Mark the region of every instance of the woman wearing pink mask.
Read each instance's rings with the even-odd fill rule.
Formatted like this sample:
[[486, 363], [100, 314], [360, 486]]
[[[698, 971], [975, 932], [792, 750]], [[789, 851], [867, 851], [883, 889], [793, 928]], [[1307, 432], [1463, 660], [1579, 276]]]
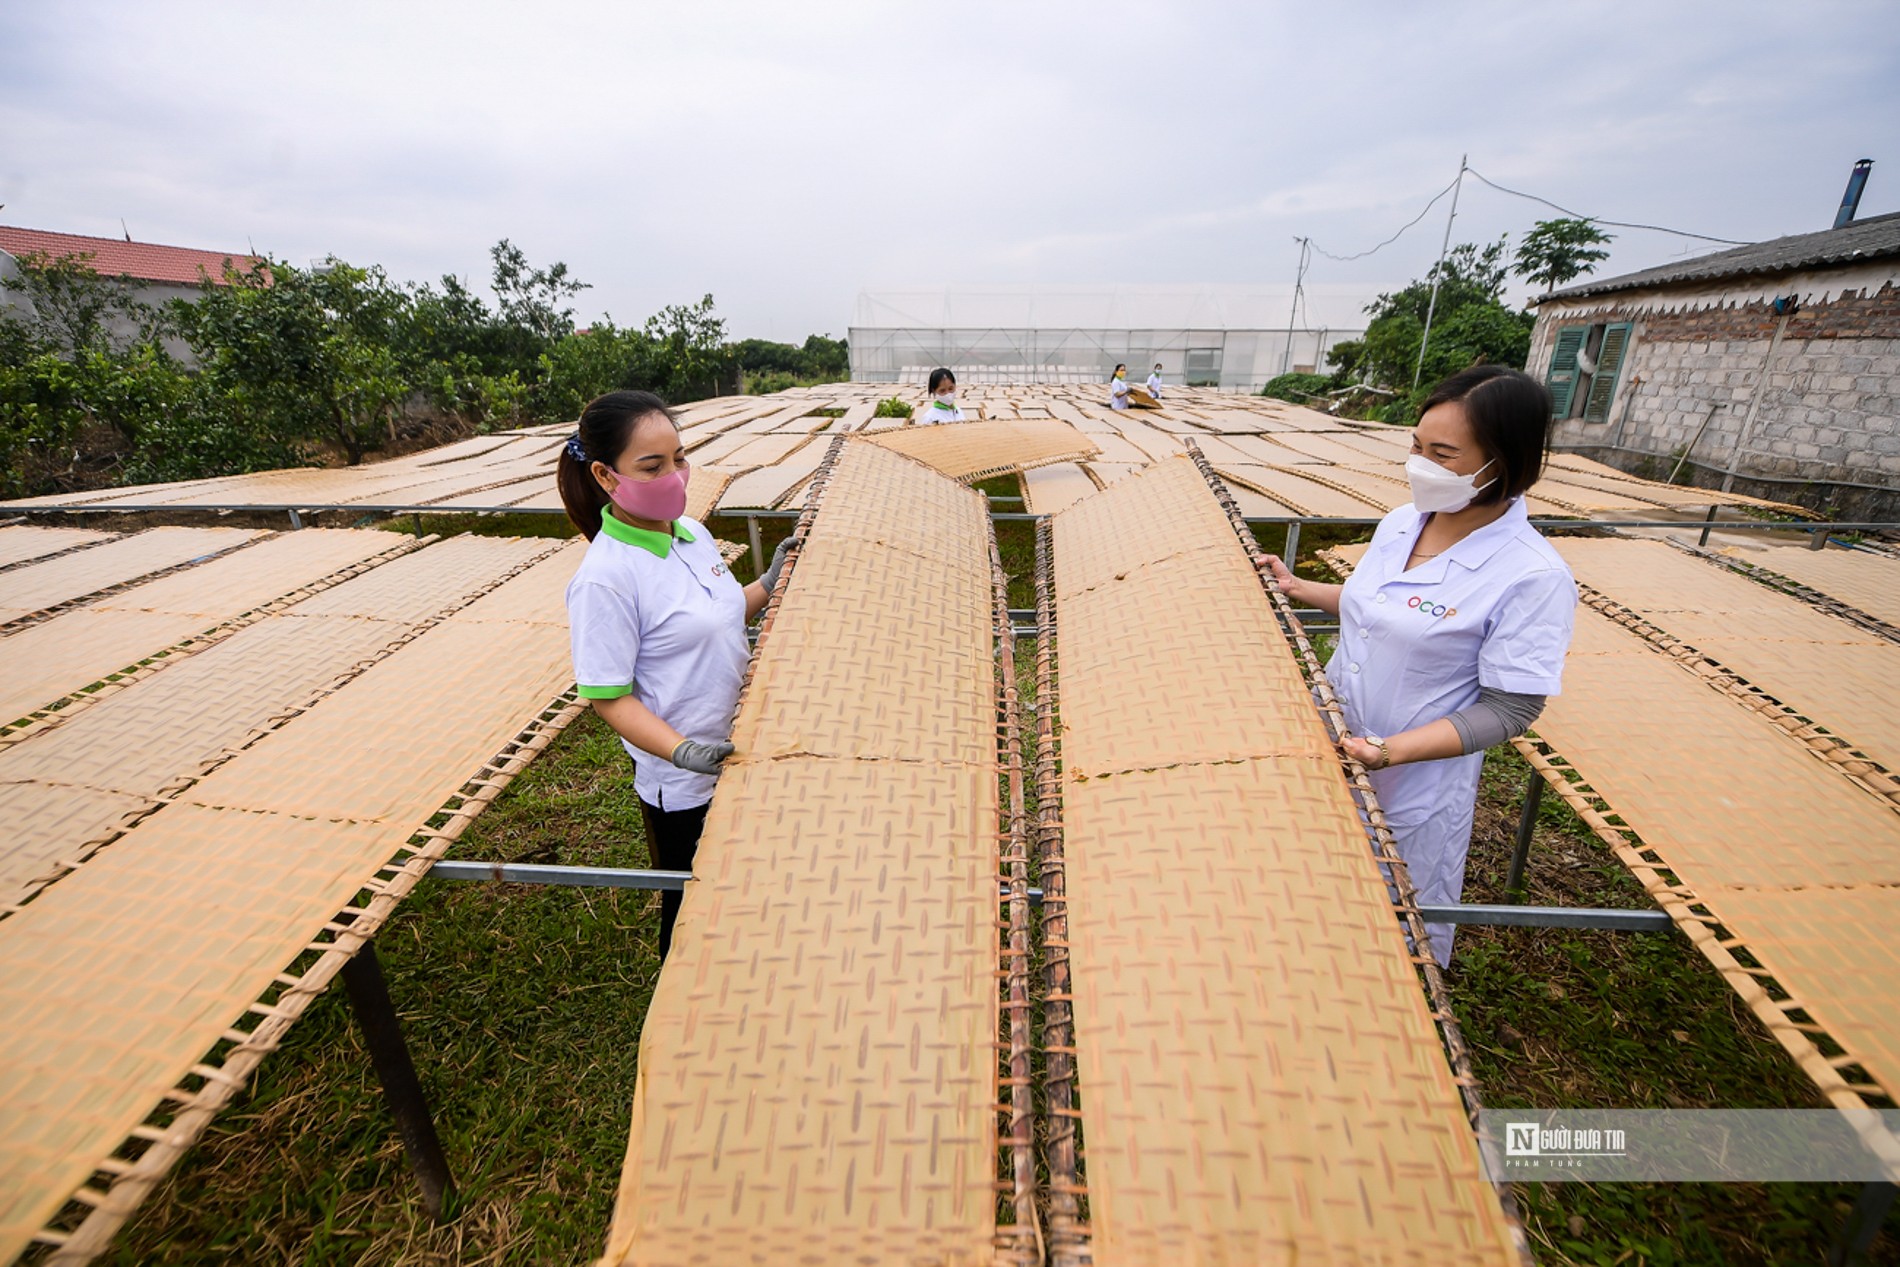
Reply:
[[[1405, 471], [1414, 497], [1382, 520], [1364, 557], [1343, 587], [1295, 577], [1277, 557], [1265, 557], [1287, 597], [1340, 617], [1338, 645], [1327, 669], [1350, 731], [1341, 748], [1365, 766], [1422, 904], [1459, 902], [1484, 750], [1525, 732], [1560, 686], [1577, 599], [1570, 568], [1527, 520], [1523, 495], [1541, 475], [1552, 399], [1543, 385], [1519, 371], [1481, 365], [1453, 375], [1432, 391], [1416, 429]], [[1439, 963], [1448, 964], [1455, 925], [1426, 925]]]
[[[721, 764], [734, 750], [728, 737], [749, 655], [745, 623], [763, 608], [783, 566], [784, 543], [761, 580], [743, 588], [733, 577], [708, 529], [685, 515], [690, 469], [676, 424], [659, 396], [639, 391], [617, 391], [590, 402], [557, 461], [557, 483], [568, 516], [591, 543], [566, 592], [577, 691], [619, 735], [634, 764], [635, 788], [643, 807], [652, 862], [657, 869], [689, 871]], [[659, 952], [667, 952], [682, 893], [662, 892]]]

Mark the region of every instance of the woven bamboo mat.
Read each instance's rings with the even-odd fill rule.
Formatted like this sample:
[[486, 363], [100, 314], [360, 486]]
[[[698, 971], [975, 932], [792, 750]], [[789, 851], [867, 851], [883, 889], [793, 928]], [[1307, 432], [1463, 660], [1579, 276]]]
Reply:
[[1764, 551], [1727, 550], [1723, 553], [1742, 562], [1761, 567], [1841, 601], [1891, 625], [1900, 626], [1900, 560], [1857, 550], [1831, 549], [1816, 551], [1798, 547], [1782, 547]]
[[170, 567], [236, 547], [263, 535], [256, 531], [231, 528], [198, 528], [160, 527], [137, 533], [93, 548], [0, 573], [0, 625]]
[[1196, 1262], [1515, 1263], [1512, 1228], [1482, 1170], [1464, 1107], [1344, 776], [1254, 570], [1196, 468], [1185, 459], [1162, 463], [1056, 516], [1054, 529], [1068, 925], [1093, 1261], [1104, 1265]]
[[1058, 463], [1026, 470], [1022, 477], [1026, 512], [1044, 514], [1061, 510], [1096, 491], [1096, 486], [1083, 466], [1072, 463]]
[[439, 624], [282, 727], [264, 734], [203, 780], [0, 925], [0, 1007], [9, 1018], [0, 1042], [0, 1259], [10, 1259], [166, 1095], [272, 980], [466, 779], [557, 694], [569, 673], [564, 630], [527, 622]]
[[7, 675], [0, 682], [0, 718], [10, 721], [93, 683], [175, 643], [394, 547], [401, 540], [387, 533], [347, 530], [309, 530], [281, 535], [191, 569], [133, 587], [26, 628], [6, 640]]
[[1736, 573], [1712, 565], [1659, 541], [1571, 539], [1554, 542], [1582, 583], [1640, 615], [1896, 773], [1900, 773], [1900, 646], [1796, 599], [1768, 589]]
[[65, 551], [78, 546], [100, 543], [111, 539], [111, 533], [75, 528], [45, 528], [17, 525], [0, 528], [0, 567], [10, 567], [25, 561]]
[[918, 460], [951, 478], [961, 480], [1022, 469], [1057, 461], [1085, 459], [1098, 451], [1091, 439], [1065, 423], [1051, 419], [956, 423], [910, 428], [876, 436], [875, 443]]
[[984, 500], [876, 444], [850, 443], [837, 465], [764, 640], [734, 731], [737, 746], [712, 805], [668, 962], [646, 1018], [627, 1158], [604, 1263], [686, 1264], [821, 1262], [990, 1263], [996, 1229], [998, 777]]

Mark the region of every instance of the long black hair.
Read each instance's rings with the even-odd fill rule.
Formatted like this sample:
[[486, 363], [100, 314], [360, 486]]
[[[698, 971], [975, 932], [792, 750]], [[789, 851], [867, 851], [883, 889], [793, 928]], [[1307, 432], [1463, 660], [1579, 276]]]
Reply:
[[954, 390], [956, 383], [955, 374], [949, 368], [937, 368], [932, 371], [928, 379], [928, 390], [932, 395], [936, 394], [941, 384], [947, 380]]
[[611, 500], [590, 469], [595, 460], [613, 468], [626, 449], [639, 422], [654, 413], [664, 417], [677, 428], [677, 422], [661, 397], [646, 391], [624, 390], [606, 393], [590, 402], [582, 412], [576, 434], [568, 439], [557, 460], [557, 487], [569, 520], [590, 541], [599, 533], [602, 513]]
[[1551, 396], [1545, 385], [1523, 372], [1496, 365], [1478, 365], [1454, 374], [1438, 384], [1426, 401], [1420, 415], [1441, 404], [1460, 403], [1479, 447], [1500, 466], [1495, 481], [1477, 495], [1473, 505], [1492, 504], [1521, 495], [1541, 478], [1553, 408]]

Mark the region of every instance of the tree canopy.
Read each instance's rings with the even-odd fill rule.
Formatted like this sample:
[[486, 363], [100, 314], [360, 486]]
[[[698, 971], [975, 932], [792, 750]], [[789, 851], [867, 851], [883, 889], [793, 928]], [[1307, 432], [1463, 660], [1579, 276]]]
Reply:
[[0, 309], [0, 497], [53, 493], [134, 481], [181, 479], [321, 461], [359, 462], [381, 449], [437, 442], [474, 431], [574, 419], [590, 398], [616, 388], [645, 388], [678, 403], [739, 388], [742, 375], [766, 390], [848, 377], [844, 342], [814, 334], [802, 346], [747, 340], [732, 345], [710, 294], [693, 303], [670, 305], [635, 327], [618, 326], [606, 317], [577, 331], [575, 299], [590, 288], [559, 261], [541, 268], [505, 238], [490, 250], [492, 301], [455, 275], [419, 285], [394, 281], [381, 268], [332, 259], [305, 269], [274, 259], [260, 270], [206, 281], [196, 298], [155, 308], [134, 303], [131, 281], [97, 276], [86, 257], [22, 260], [22, 275], [4, 284], [26, 302]]

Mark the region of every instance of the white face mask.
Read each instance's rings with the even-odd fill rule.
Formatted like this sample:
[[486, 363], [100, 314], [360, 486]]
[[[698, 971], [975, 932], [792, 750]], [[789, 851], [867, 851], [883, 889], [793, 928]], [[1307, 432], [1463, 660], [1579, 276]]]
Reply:
[[1407, 460], [1405, 467], [1413, 497], [1413, 506], [1421, 513], [1454, 513], [1468, 507], [1479, 492], [1496, 482], [1494, 478], [1478, 486], [1475, 478], [1493, 463], [1488, 462], [1475, 473], [1463, 475], [1450, 471], [1421, 454], [1412, 454]]
[[934, 400], [938, 406], [945, 409], [954, 409], [956, 405], [956, 395], [953, 391], [936, 395]]

